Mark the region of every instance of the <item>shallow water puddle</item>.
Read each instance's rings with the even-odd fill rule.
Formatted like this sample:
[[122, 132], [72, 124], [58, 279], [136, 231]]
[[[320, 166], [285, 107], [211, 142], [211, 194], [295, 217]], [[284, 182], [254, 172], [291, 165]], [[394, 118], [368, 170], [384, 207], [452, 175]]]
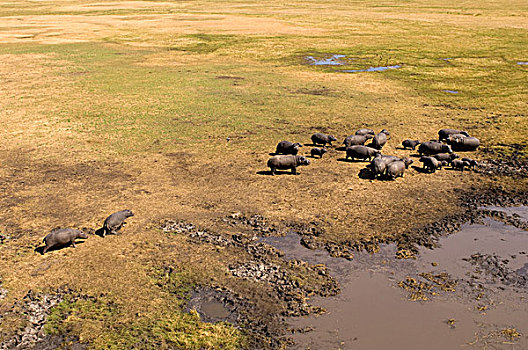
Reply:
[[311, 65], [317, 65], [315, 66], [326, 65], [334, 66], [339, 65], [343, 65], [346, 63], [341, 60], [347, 56], [345, 55], [335, 54], [337, 55], [334, 55], [329, 58], [317, 59], [313, 56], [309, 56], [305, 57], [306, 60], [310, 62]]
[[518, 65], [528, 65], [528, 62], [517, 62]]
[[442, 92], [444, 92], [452, 94], [458, 94], [459, 92], [460, 91], [452, 90], [442, 90]]
[[[463, 348], [528, 349], [528, 254], [528, 232], [486, 218], [482, 224], [464, 225], [460, 231], [440, 240], [441, 247], [434, 250], [421, 249], [417, 260], [395, 260], [396, 245], [385, 245], [378, 254], [357, 253], [353, 261], [331, 258], [325, 251], [312, 251], [300, 245], [300, 237], [292, 233], [284, 237], [269, 237], [261, 240], [285, 252], [285, 259], [299, 258], [312, 264], [325, 263], [331, 273], [340, 283], [342, 290], [338, 296], [329, 298], [315, 298], [310, 301], [326, 309], [327, 313], [317, 317], [313, 316], [289, 319], [292, 329], [313, 329], [312, 331], [295, 333], [292, 337], [296, 343], [291, 349], [456, 349]], [[516, 214], [528, 220], [528, 207], [510, 208], [491, 208], [487, 209], [504, 210], [510, 215]], [[408, 297], [414, 294], [428, 301], [411, 301]]]
[[203, 321], [208, 322], [228, 321], [233, 322], [235, 321], [235, 316], [232, 311], [228, 309], [222, 299], [222, 295], [211, 289], [204, 288], [202, 289], [196, 290], [191, 293], [191, 297], [187, 306], [186, 310], [189, 311], [193, 309], [198, 313]]
[[372, 67], [365, 69], [345, 70], [340, 70], [339, 72], [349, 73], [366, 72], [378, 72], [385, 71], [391, 69], [396, 69], [401, 68], [401, 65], [393, 65], [391, 66], [386, 66]]

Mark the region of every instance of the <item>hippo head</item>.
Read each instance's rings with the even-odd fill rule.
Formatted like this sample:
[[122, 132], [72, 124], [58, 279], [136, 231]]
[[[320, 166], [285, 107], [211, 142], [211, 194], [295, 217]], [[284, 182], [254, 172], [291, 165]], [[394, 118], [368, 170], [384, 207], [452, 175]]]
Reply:
[[443, 145], [443, 150], [444, 148], [446, 152], [451, 154], [452, 152], [453, 154], [453, 151], [451, 147], [452, 146], [447, 145]]
[[402, 160], [404, 163], [406, 168], [407, 168], [414, 162], [411, 158], [407, 157], [403, 158]]
[[384, 129], [379, 133], [383, 133], [387, 135], [388, 137], [390, 134], [390, 132], [388, 130]]
[[374, 138], [374, 135], [372, 134], [367, 134], [363, 135], [365, 136], [367, 140]]
[[304, 156], [298, 156], [298, 164], [301, 165], [308, 165], [310, 164], [310, 160], [308, 159]]
[[337, 140], [333, 135], [329, 135], [328, 137], [330, 141], [337, 141]]
[[451, 153], [450, 156], [451, 160], [453, 160], [459, 158], [459, 155], [455, 153]]
[[465, 131], [460, 131], [460, 134], [464, 135], [468, 137], [469, 137], [469, 133]]
[[126, 217], [130, 217], [134, 216], [133, 212], [131, 210], [125, 209], [127, 210], [123, 210], [122, 213], [125, 214]]
[[321, 151], [321, 155], [322, 155], [328, 152], [329, 151], [325, 148], [322, 148]]
[[294, 143], [293, 146], [296, 147], [303, 147], [303, 145], [299, 143]]
[[79, 238], [87, 239], [88, 237], [88, 235], [82, 232], [81, 231], [78, 235]]

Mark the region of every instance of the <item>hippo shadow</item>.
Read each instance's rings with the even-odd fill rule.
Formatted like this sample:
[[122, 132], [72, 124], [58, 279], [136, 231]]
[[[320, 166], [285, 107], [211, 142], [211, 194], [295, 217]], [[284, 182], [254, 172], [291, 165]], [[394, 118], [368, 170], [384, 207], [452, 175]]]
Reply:
[[342, 162], [349, 163], [353, 163], [366, 162], [365, 160], [355, 159], [338, 158], [337, 161]]
[[457, 168], [452, 166], [448, 167], [444, 167], [442, 168], [448, 171], [458, 171], [456, 172], [470, 171], [470, 169], [467, 169], [467, 168], [463, 170]]
[[[66, 244], [52, 247], [48, 249], [47, 253], [69, 247], [73, 244], [69, 243], [68, 243]], [[44, 245], [37, 247], [34, 250], [34, 252], [44, 255], [44, 250], [46, 246]], [[86, 241], [84, 240], [80, 240], [75, 242], [76, 245], [82, 244]]]
[[375, 178], [373, 172], [368, 168], [363, 168], [359, 171], [358, 176], [360, 179], [369, 180], [374, 180]]
[[406, 148], [402, 146], [396, 146], [395, 149], [400, 150], [410, 150], [412, 151], [413, 149]]
[[98, 229], [93, 233], [96, 235], [100, 237], [104, 238], [104, 234], [103, 236], [105, 229], [104, 231], [104, 227], [102, 227]]
[[346, 151], [346, 146], [338, 146], [340, 147], [336, 147], [335, 150], [338, 151]]
[[[275, 175], [299, 175], [300, 173], [301, 172], [297, 171], [297, 174], [292, 174], [290, 170], [283, 170], [285, 171], [280, 170], [276, 170], [275, 173]], [[272, 176], [272, 172], [269, 170], [265, 171], [259, 171], [255, 173], [258, 175], [265, 175]]]
[[413, 166], [415, 165], [411, 166], [413, 169], [420, 173], [425, 174], [431, 174], [431, 172], [429, 170], [425, 169], [422, 168], [424, 167]]
[[422, 157], [423, 156], [418, 153], [413, 153], [415, 154], [410, 154], [409, 157], [418, 158]]

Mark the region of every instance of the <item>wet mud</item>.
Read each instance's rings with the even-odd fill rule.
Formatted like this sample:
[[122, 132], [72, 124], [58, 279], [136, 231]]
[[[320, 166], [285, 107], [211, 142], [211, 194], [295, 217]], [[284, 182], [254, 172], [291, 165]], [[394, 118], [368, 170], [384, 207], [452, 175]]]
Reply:
[[[292, 233], [284, 237], [269, 237], [261, 239], [284, 253], [284, 259], [301, 259], [313, 264], [326, 264], [329, 273], [340, 282], [341, 294], [328, 298], [314, 298], [309, 301], [327, 310], [324, 315], [291, 318], [289, 322], [295, 344], [290, 349], [388, 349], [426, 348], [431, 349], [454, 349], [462, 347], [476, 348], [517, 349], [528, 349], [528, 306], [525, 301], [528, 296], [527, 280], [528, 260], [526, 253], [528, 234], [524, 225], [528, 220], [528, 208], [481, 208], [483, 218], [477, 223], [462, 225], [456, 233], [440, 238], [435, 249], [419, 248], [415, 259], [397, 259], [397, 244], [382, 244], [378, 253], [357, 252], [353, 261], [333, 258], [325, 251], [304, 249], [298, 235]], [[513, 227], [505, 222], [516, 223]], [[498, 218], [501, 222], [486, 217]]]

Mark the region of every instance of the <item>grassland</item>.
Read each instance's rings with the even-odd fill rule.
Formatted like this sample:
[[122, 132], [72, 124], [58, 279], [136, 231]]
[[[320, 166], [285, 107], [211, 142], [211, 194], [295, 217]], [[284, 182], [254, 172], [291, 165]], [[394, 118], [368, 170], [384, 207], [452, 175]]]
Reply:
[[[138, 337], [147, 344], [192, 348], [240, 347], [247, 343], [242, 333], [227, 324], [206, 324], [181, 310], [184, 302], [158, 285], [152, 271], [170, 262], [190, 276], [179, 283], [183, 287], [208, 284], [235, 286], [239, 283], [225, 274], [225, 266], [239, 254], [193, 245], [181, 238], [168, 237], [155, 227], [162, 219], [175, 218], [214, 228], [218, 220], [233, 212], [262, 214], [272, 222], [317, 223], [325, 231], [319, 240], [336, 243], [367, 237], [390, 238], [459, 210], [457, 203], [459, 191], [497, 186], [526, 190], [526, 181], [445, 171], [431, 176], [413, 171], [394, 182], [361, 180], [357, 175], [364, 164], [339, 162], [340, 152], [333, 150], [323, 159], [302, 170], [300, 176], [268, 176], [259, 174], [277, 142], [284, 139], [307, 143], [311, 134], [318, 131], [334, 134], [339, 141], [362, 126], [392, 131], [385, 153], [403, 155], [410, 153], [396, 148], [403, 138], [433, 139], [442, 126], [466, 129], [481, 139], [486, 148], [508, 152], [512, 144], [526, 145], [528, 98], [528, 66], [517, 63], [528, 61], [528, 3], [520, 0], [484, 1], [258, 1], [37, 1], [0, 1], [0, 112], [2, 144], [0, 151], [0, 233], [13, 237], [1, 245], [0, 279], [10, 294], [0, 304], [5, 309], [30, 289], [47, 291], [63, 285], [88, 295], [105, 295], [103, 303], [65, 302], [60, 311], [73, 315], [63, 322], [56, 316], [49, 332], [70, 330], [97, 348], [120, 348], [112, 334], [136, 343]], [[47, 232], [57, 226], [97, 229], [108, 214], [127, 207], [137, 213], [121, 235], [104, 238], [92, 237], [75, 249], [65, 249], [41, 256], [33, 252]], [[308, 66], [305, 55], [327, 56], [345, 53], [351, 69], [400, 64], [402, 68], [379, 73], [340, 74], [335, 68]], [[93, 316], [95, 307], [110, 315], [102, 319]], [[181, 343], [183, 333], [191, 335], [187, 343]], [[81, 324], [89, 324], [89, 332], [79, 328]], [[441, 90], [456, 90], [459, 94], [448, 94]]]

